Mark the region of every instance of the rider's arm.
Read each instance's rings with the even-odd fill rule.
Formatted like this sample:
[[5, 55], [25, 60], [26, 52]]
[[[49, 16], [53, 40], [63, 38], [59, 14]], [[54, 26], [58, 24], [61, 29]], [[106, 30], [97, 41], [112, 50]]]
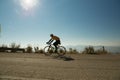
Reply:
[[48, 44], [52, 43], [53, 41], [53, 39], [50, 39], [48, 42]]

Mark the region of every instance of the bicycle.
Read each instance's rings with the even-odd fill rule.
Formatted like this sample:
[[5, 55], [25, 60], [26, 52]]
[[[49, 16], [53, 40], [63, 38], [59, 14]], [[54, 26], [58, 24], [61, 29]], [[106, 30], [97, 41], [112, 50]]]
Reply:
[[56, 53], [60, 56], [62, 56], [66, 54], [66, 48], [63, 46], [58, 45], [57, 48], [57, 52], [55, 52], [55, 48], [53, 44], [48, 44], [48, 46], [45, 46], [44, 49], [44, 54], [48, 56], [49, 56], [54, 53]]

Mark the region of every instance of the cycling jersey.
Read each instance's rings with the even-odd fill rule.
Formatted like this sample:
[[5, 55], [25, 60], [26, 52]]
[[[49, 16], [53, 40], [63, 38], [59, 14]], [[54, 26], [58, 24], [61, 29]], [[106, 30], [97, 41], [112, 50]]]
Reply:
[[60, 40], [60, 38], [56, 36], [52, 36], [51, 39], [56, 40]]

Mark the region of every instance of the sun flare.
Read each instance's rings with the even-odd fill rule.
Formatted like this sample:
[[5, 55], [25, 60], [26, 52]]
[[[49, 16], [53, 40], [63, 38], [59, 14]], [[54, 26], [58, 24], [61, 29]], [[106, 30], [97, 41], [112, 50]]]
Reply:
[[26, 11], [32, 10], [33, 9], [37, 6], [38, 2], [38, 0], [20, 0], [20, 4], [22, 8]]

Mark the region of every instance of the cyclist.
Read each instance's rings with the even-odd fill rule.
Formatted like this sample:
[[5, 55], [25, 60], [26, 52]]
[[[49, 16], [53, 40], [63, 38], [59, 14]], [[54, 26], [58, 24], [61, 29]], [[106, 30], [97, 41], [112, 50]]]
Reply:
[[51, 44], [54, 40], [56, 41], [52, 44], [55, 46], [55, 52], [57, 52], [57, 48], [58, 44], [61, 44], [60, 39], [59, 37], [52, 34], [50, 34], [51, 39], [47, 42], [47, 44]]

